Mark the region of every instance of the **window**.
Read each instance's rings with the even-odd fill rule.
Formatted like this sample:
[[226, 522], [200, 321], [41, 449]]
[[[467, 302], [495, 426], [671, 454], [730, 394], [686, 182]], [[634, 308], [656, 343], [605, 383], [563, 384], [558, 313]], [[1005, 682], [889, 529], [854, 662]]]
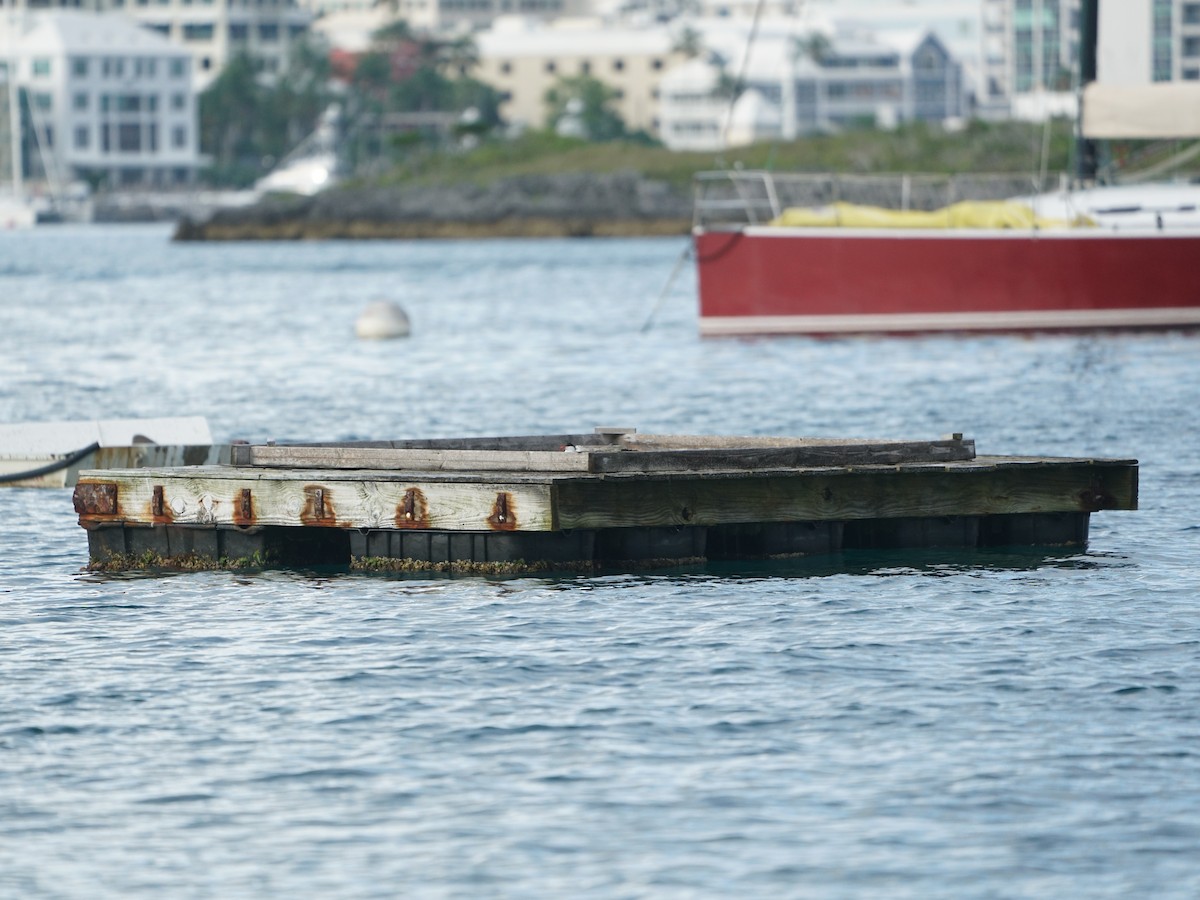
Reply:
[[80, 92], [73, 95], [72, 109], [76, 111], [84, 111], [88, 110], [90, 103], [90, 99], [89, 94]]
[[556, 65], [554, 61], [547, 61], [545, 64], [545, 72], [550, 73], [554, 73], [556, 70]]
[[172, 147], [175, 149], [186, 149], [187, 145], [187, 128], [183, 126], [175, 126], [172, 130]]
[[585, 60], [581, 62], [579, 70], [581, 74], [586, 75], [591, 74], [591, 63]]
[[210, 23], [185, 23], [183, 26], [183, 39], [186, 41], [208, 41], [213, 39], [214, 26]]
[[651, 61], [651, 68], [656, 71], [662, 70], [664, 64], [662, 60], [656, 58]]
[[182, 93], [173, 93], [171, 96], [171, 109], [174, 111], [182, 111], [187, 109], [187, 96]]
[[141, 99], [140, 95], [133, 94], [117, 95], [117, 112], [138, 112], [141, 108]]
[[231, 23], [229, 26], [229, 40], [235, 42], [245, 42], [248, 38], [248, 26], [243, 23]]
[[175, 58], [170, 60], [169, 70], [171, 77], [176, 78], [184, 77], [187, 73], [187, 60], [180, 58]]
[[71, 63], [71, 68], [72, 76], [78, 78], [86, 78], [89, 73], [89, 60], [85, 57], [73, 57]]
[[1182, 52], [1183, 56], [1191, 58], [1200, 56], [1200, 37], [1193, 37], [1189, 36], [1184, 38]]
[[119, 123], [117, 127], [119, 152], [140, 153], [142, 148], [141, 131], [141, 125], [134, 123]]
[[47, 112], [51, 111], [53, 103], [51, 93], [34, 93], [33, 99], [36, 109], [42, 112]]
[[500, 64], [500, 73], [506, 75], [511, 74], [512, 68], [511, 64], [508, 62], [504, 62]]
[[279, 39], [279, 28], [277, 24], [271, 23], [260, 23], [258, 27], [258, 36], [260, 41], [265, 42], [277, 42]]
[[32, 72], [35, 77], [48, 77], [51, 73], [51, 61], [47, 58], [35, 58], [32, 62]]
[[90, 142], [90, 129], [86, 126], [76, 126], [74, 133], [74, 148], [82, 150], [88, 149]]
[[1185, 3], [1182, 9], [1181, 19], [1184, 24], [1200, 24], [1200, 3], [1190, 2], [1192, 3]]
[[613, 60], [612, 65], [613, 70], [618, 72], [624, 70], [625, 64], [623, 60], [618, 58]]

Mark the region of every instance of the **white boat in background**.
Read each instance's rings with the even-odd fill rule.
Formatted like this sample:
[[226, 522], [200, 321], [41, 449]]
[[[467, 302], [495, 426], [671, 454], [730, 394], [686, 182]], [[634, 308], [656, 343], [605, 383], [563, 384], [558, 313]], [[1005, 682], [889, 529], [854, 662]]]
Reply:
[[202, 417], [166, 417], [168, 418], [23, 423], [0, 425], [0, 486], [19, 487], [68, 487], [76, 484], [80, 470], [216, 464], [229, 461], [229, 446], [214, 444], [206, 419]]
[[35, 207], [22, 197], [10, 195], [0, 195], [0, 230], [24, 229], [34, 226], [37, 220], [37, 215]]
[[336, 105], [332, 105], [322, 113], [316, 130], [304, 140], [281, 161], [279, 165], [255, 184], [255, 190], [257, 194], [284, 193], [311, 196], [337, 183], [338, 161], [337, 151], [340, 111]]

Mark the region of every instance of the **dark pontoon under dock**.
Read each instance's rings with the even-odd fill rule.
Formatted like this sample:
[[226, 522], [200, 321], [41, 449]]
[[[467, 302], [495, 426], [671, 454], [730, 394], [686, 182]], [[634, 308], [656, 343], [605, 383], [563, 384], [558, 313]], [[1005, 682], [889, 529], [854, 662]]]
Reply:
[[1128, 459], [976, 456], [974, 442], [959, 435], [930, 442], [640, 435], [630, 429], [597, 429], [593, 434], [322, 444], [234, 445], [231, 465], [82, 472], [73, 498], [95, 568], [348, 565], [360, 569], [461, 569], [478, 572], [654, 566], [702, 560], [766, 559], [878, 548], [965, 548], [1086, 545], [1091, 512], [1137, 508], [1138, 462]]

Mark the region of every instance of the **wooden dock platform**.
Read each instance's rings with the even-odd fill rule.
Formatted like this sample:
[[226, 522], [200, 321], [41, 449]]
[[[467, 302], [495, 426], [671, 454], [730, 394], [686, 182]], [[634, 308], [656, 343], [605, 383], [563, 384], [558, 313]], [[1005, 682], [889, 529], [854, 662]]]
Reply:
[[1137, 460], [1118, 459], [976, 456], [974, 442], [959, 435], [929, 442], [643, 435], [616, 427], [587, 434], [324, 444], [233, 445], [231, 465], [81, 472], [73, 499], [95, 568], [346, 565], [358, 569], [511, 571], [651, 566], [712, 559], [758, 559], [831, 553], [847, 549], [1085, 545], [1091, 512], [1137, 509]]

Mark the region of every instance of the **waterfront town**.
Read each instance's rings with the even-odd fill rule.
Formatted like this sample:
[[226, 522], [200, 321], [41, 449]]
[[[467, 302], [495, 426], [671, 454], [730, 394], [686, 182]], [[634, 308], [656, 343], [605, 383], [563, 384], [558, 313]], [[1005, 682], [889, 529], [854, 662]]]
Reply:
[[[1075, 116], [1080, 35], [1079, 0], [542, 0], [27, 0], [9, 0], [0, 19], [0, 133], [0, 192], [15, 184], [70, 214], [72, 200], [103, 193], [262, 186], [311, 194], [341, 175], [371, 170], [418, 145], [474, 144], [484, 135], [499, 139], [541, 128], [588, 141], [631, 136], [676, 151], [709, 151], [856, 129], [891, 129], [914, 121], [951, 131], [972, 120], [1032, 120]], [[1125, 83], [1200, 79], [1200, 1], [1127, 0], [1122, 14], [1139, 25], [1122, 36], [1127, 50], [1102, 76]], [[289, 157], [306, 155], [322, 162], [273, 181], [263, 181]]]

